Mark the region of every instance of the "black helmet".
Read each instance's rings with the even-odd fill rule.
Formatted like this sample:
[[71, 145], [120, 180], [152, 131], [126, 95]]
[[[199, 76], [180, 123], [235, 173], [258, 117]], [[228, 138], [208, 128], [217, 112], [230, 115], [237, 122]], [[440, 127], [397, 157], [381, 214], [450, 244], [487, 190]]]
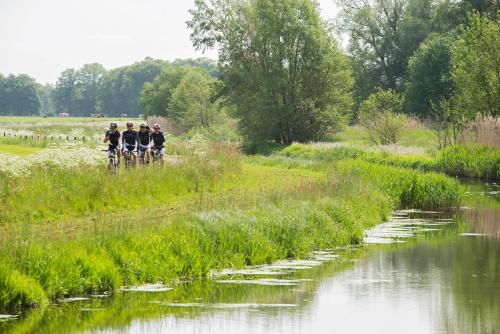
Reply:
[[140, 128], [146, 128], [146, 124], [145, 123], [141, 123], [140, 126]]
[[133, 123], [131, 122], [127, 122], [126, 126], [127, 124], [127, 127], [132, 127], [133, 125]]
[[110, 123], [110, 128], [112, 128], [116, 129], [117, 127], [117, 123], [113, 122]]

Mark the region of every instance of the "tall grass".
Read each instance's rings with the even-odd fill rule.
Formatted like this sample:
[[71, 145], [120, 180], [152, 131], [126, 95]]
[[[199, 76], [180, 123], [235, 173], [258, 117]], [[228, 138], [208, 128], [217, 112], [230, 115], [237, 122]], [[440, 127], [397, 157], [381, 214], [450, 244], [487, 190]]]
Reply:
[[442, 150], [437, 157], [437, 164], [440, 170], [441, 170], [447, 174], [463, 177], [467, 177], [480, 178], [494, 180], [500, 180], [500, 150], [498, 149], [480, 145], [469, 145], [465, 146], [450, 146]]
[[435, 159], [429, 157], [423, 156], [396, 155], [383, 152], [378, 152], [368, 151], [361, 148], [349, 146], [314, 147], [310, 145], [298, 144], [294, 144], [281, 150], [278, 154], [290, 157], [297, 157], [307, 159], [319, 160], [325, 162], [332, 163], [340, 160], [349, 159], [358, 159], [369, 162], [403, 168], [418, 169], [425, 171], [437, 171]]
[[[6, 273], [11, 276], [14, 271], [36, 283], [44, 291], [28, 303], [23, 302], [17, 294], [9, 294], [2, 301], [1, 307], [7, 308], [42, 303], [47, 297], [51, 299], [108, 291], [114, 291], [123, 285], [175, 280], [182, 278], [206, 277], [211, 269], [233, 267], [271, 262], [284, 258], [303, 258], [313, 250], [362, 242], [364, 229], [381, 221], [390, 211], [390, 203], [381, 192], [353, 179], [339, 177], [321, 181], [294, 183], [272, 192], [253, 194], [243, 193], [210, 209], [183, 214], [169, 220], [161, 219], [153, 225], [141, 230], [125, 231], [82, 237], [75, 240], [65, 240], [29, 243], [13, 243], [1, 245], [0, 255], [11, 270]], [[0, 285], [8, 283], [5, 275], [0, 277]]]
[[373, 184], [387, 195], [391, 199], [392, 203], [401, 208], [437, 209], [446, 210], [457, 208], [461, 203], [463, 196], [463, 190], [459, 182], [446, 176], [434, 173], [420, 173], [406, 169], [386, 166], [362, 161], [350, 160], [346, 160], [338, 163], [339, 172], [352, 177], [362, 179], [364, 182]]
[[452, 146], [444, 148], [433, 157], [418, 155], [399, 155], [380, 152], [369, 151], [356, 147], [335, 145], [330, 147], [315, 147], [311, 145], [298, 144], [294, 144], [281, 150], [275, 154], [290, 157], [317, 160], [330, 163], [346, 159], [358, 159], [363, 161], [397, 167], [427, 171], [443, 172], [448, 175], [455, 176], [487, 179], [492, 180], [500, 180], [500, 150], [482, 145]]
[[99, 212], [137, 209], [171, 202], [181, 197], [198, 192], [209, 191], [222, 184], [224, 177], [238, 171], [240, 158], [232, 147], [212, 144], [203, 151], [187, 154], [175, 164], [165, 164], [164, 168], [140, 168], [129, 170], [122, 169], [115, 175], [110, 175], [105, 166], [83, 166], [75, 170], [70, 170], [53, 165], [48, 162], [43, 166], [37, 166], [25, 177], [12, 177], [0, 173], [0, 198], [2, 202], [0, 209], [0, 217], [3, 224], [18, 222], [22, 223], [54, 220], [66, 217], [74, 217]]

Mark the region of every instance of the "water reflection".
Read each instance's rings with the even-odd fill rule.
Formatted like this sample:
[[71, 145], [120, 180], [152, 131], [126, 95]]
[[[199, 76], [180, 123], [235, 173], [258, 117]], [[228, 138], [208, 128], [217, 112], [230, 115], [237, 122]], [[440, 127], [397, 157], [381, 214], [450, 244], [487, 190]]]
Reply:
[[470, 185], [467, 207], [460, 216], [452, 217], [436, 213], [398, 212], [389, 223], [378, 227], [371, 236], [382, 243], [355, 249], [318, 254], [315, 261], [248, 268], [243, 271], [227, 271], [214, 274], [212, 282], [199, 282], [174, 286], [172, 290], [155, 292], [123, 292], [112, 298], [96, 298], [49, 308], [44, 312], [33, 311], [23, 318], [0, 323], [0, 332], [23, 333], [31, 332], [50, 333], [84, 332], [129, 333], [410, 333], [498, 333], [500, 328], [500, 202], [494, 185]]

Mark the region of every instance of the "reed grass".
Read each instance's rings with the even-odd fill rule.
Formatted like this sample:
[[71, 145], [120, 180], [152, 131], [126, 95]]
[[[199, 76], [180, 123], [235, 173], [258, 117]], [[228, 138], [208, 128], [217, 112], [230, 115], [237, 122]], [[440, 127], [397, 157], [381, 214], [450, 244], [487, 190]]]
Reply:
[[479, 178], [493, 180], [500, 180], [500, 149], [496, 149], [491, 147], [479, 145], [468, 145], [466, 146], [450, 146], [445, 148], [438, 154], [437, 163], [439, 169], [449, 175], [465, 177]]

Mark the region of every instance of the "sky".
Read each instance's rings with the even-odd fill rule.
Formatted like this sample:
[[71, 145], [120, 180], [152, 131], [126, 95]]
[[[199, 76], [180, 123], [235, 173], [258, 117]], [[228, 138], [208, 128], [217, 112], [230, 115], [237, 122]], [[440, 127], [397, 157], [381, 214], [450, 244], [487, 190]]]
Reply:
[[[109, 69], [130, 64], [148, 57], [170, 60], [178, 58], [195, 58], [203, 56], [214, 59], [218, 56], [215, 51], [204, 54], [194, 49], [189, 38], [190, 33], [185, 23], [190, 17], [188, 10], [194, 7], [194, 0], [0, 0], [0, 73], [4, 75], [25, 73], [33, 77], [40, 83], [55, 83], [60, 73], [67, 68], [80, 68], [83, 64], [97, 62]], [[326, 19], [333, 18], [337, 12], [334, 0], [320, 0], [321, 14]]]

